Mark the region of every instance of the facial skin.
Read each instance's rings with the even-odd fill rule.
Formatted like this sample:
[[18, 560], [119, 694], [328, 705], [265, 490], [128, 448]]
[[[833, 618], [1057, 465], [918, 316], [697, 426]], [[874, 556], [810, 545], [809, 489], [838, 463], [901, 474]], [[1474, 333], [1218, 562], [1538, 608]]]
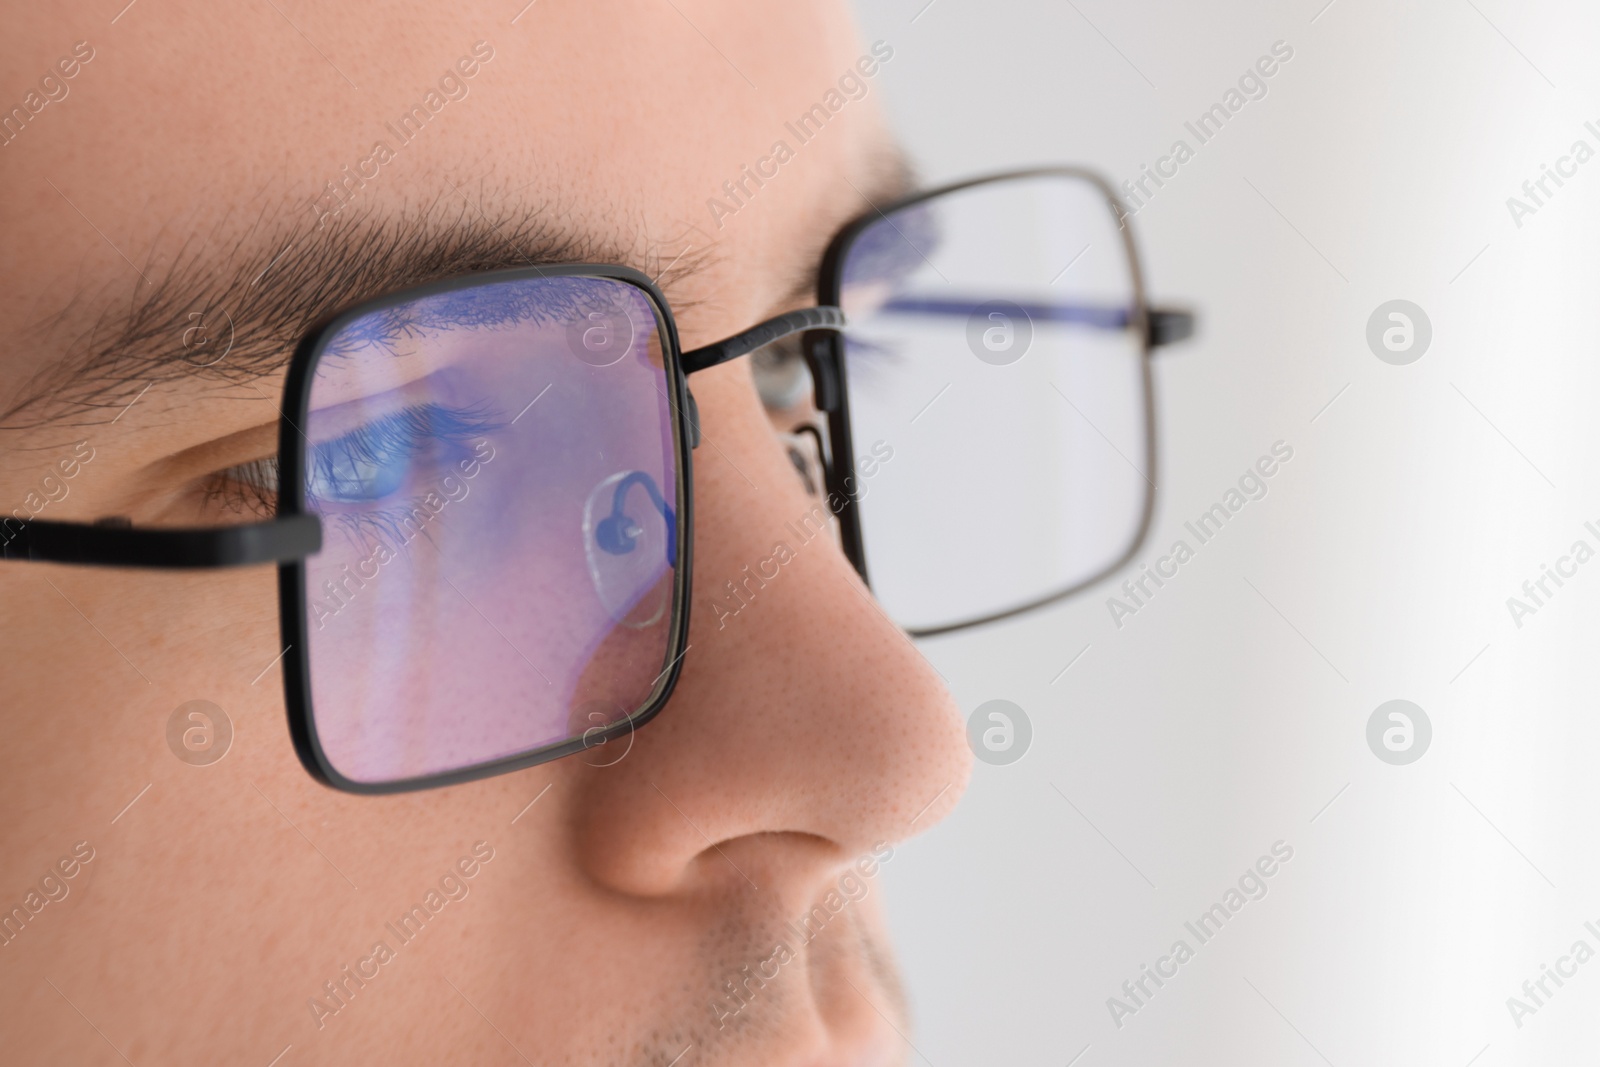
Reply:
[[[49, 898], [0, 949], [0, 1042], [7, 1064], [184, 1063], [894, 1064], [908, 1060], [907, 1025], [880, 919], [877, 879], [850, 874], [857, 859], [927, 829], [957, 802], [969, 769], [959, 716], [939, 677], [869, 599], [843, 555], [818, 539], [723, 630], [701, 605], [812, 507], [742, 361], [693, 378], [707, 441], [694, 455], [696, 614], [677, 695], [612, 766], [576, 758], [451, 788], [379, 798], [344, 795], [314, 783], [294, 758], [279, 687], [275, 571], [269, 567], [182, 574], [0, 562], [6, 638], [0, 651], [0, 910]], [[40, 518], [193, 521], [210, 474], [271, 453], [286, 342], [263, 331], [238, 338], [260, 375], [196, 371], [109, 386], [80, 366], [96, 338], [182, 262], [217, 284], [273, 255], [270, 238], [303, 231], [309, 248], [349, 231], [315, 228], [317, 195], [478, 40], [495, 55], [345, 211], [366, 226], [435, 218], [441, 230], [521, 216], [586, 247], [616, 249], [663, 283], [689, 349], [791, 308], [829, 233], [893, 184], [874, 95], [853, 101], [720, 231], [704, 206], [866, 53], [842, 5], [543, 0], [516, 17], [519, 3], [224, 4], [145, 0], [118, 14], [111, 5], [10, 4], [0, 51], [6, 107], [84, 39], [95, 55], [0, 154], [0, 276], [0, 501], [10, 513], [82, 439], [94, 450]], [[726, 981], [742, 981], [844, 877], [852, 902], [719, 1029]], [[176, 760], [165, 737], [172, 710], [193, 699], [222, 706], [236, 731], [225, 759], [205, 767]], [[384, 940], [394, 954], [330, 1016], [307, 1005]], [[448, 901], [407, 944], [385, 928], [435, 889]], [[93, 852], [68, 878], [56, 864], [81, 841]]]

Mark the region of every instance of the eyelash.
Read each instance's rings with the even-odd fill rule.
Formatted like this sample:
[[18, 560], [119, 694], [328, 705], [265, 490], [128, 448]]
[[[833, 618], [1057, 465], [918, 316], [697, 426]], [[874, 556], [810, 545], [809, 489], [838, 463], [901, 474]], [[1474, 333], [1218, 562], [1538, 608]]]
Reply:
[[217, 473], [209, 477], [203, 488], [203, 504], [227, 512], [251, 515], [262, 518], [269, 517], [275, 512], [279, 480], [277, 458], [273, 456], [252, 461]]
[[[423, 403], [374, 420], [331, 440], [313, 445], [308, 456], [307, 509], [333, 519], [352, 533], [364, 528], [393, 532], [408, 509], [403, 506], [387, 509], [368, 506], [394, 493], [384, 493], [369, 500], [341, 499], [329, 494], [319, 498], [312, 487], [319, 483], [350, 486], [358, 483], [348, 474], [367, 468], [386, 469], [398, 464], [411, 464], [424, 457], [430, 448], [461, 450], [506, 425], [485, 407], [457, 408]], [[206, 502], [229, 510], [267, 516], [276, 510], [279, 485], [279, 464], [275, 455], [234, 467], [215, 475], [205, 489]]]

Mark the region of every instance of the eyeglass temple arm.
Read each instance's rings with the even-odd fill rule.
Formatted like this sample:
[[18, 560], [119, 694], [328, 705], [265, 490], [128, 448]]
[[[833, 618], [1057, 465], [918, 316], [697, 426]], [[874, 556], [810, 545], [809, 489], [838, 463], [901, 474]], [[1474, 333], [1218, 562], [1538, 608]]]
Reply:
[[321, 522], [315, 515], [299, 514], [259, 523], [211, 528], [134, 529], [125, 519], [105, 519], [93, 524], [29, 521], [12, 518], [0, 518], [0, 559], [161, 569], [207, 569], [303, 559], [320, 551], [322, 544]]
[[782, 338], [810, 330], [841, 330], [846, 324], [844, 312], [838, 307], [820, 306], [791, 312], [772, 318], [727, 339], [684, 353], [681, 360], [685, 374], [691, 374], [741, 357]]
[[[778, 316], [724, 340], [683, 353], [682, 362], [685, 373], [690, 374], [733, 360], [789, 335], [816, 329], [841, 330], [846, 324], [844, 312], [839, 307], [819, 306]], [[1123, 329], [1130, 323], [1126, 309], [1085, 305], [1040, 305], [1023, 309], [1033, 317], [1046, 321], [1073, 322], [1100, 328]], [[1187, 309], [1152, 308], [1145, 312], [1147, 333], [1151, 347], [1170, 345], [1193, 336], [1197, 316]], [[970, 315], [981, 306], [977, 302], [958, 300], [925, 300], [903, 298], [889, 302], [880, 310], [933, 314]]]
[[[1049, 303], [1017, 305], [1034, 321], [1070, 324], [1113, 331], [1126, 329], [1133, 320], [1128, 308], [1112, 305]], [[1173, 344], [1193, 336], [1197, 316], [1187, 309], [1152, 308], [1144, 313], [1147, 334], [1151, 348]], [[956, 316], [969, 316], [980, 310], [984, 302], [977, 299], [938, 299], [911, 297], [900, 297], [888, 301], [878, 310], [893, 313]]]

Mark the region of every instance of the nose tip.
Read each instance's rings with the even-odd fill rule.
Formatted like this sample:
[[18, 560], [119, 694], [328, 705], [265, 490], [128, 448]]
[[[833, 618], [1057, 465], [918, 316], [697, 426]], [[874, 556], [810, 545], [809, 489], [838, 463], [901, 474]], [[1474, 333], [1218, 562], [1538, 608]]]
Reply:
[[[596, 880], [626, 894], [652, 895], [711, 885], [727, 873], [718, 851], [759, 865], [807, 856], [799, 866], [815, 873], [928, 830], [953, 808], [969, 780], [972, 758], [960, 709], [939, 673], [882, 610], [837, 545], [827, 499], [808, 495], [749, 384], [734, 367], [713, 369], [701, 387], [708, 411], [721, 417], [716, 450], [697, 456], [695, 479], [695, 552], [689, 644], [672, 702], [638, 736], [629, 756], [587, 781], [576, 843], [585, 866]], [[638, 558], [652, 537], [655, 515], [636, 486], [622, 510], [647, 528], [638, 548], [611, 561]], [[610, 492], [595, 518], [597, 525], [614, 510]], [[723, 455], [742, 443], [739, 466]]]
[[973, 760], [959, 706], [942, 677], [901, 634], [890, 632], [889, 639], [898, 643], [895, 666], [883, 671], [877, 704], [877, 722], [863, 731], [877, 742], [870, 745], [873, 764], [863, 777], [877, 784], [876, 813], [871, 812], [871, 800], [862, 814], [876, 836], [868, 845], [904, 840], [932, 828], [954, 808], [970, 782]]
[[953, 809], [970, 781], [972, 758], [959, 708], [939, 676], [902, 634], [887, 624], [876, 607], [848, 592], [840, 613], [804, 624], [781, 648], [767, 644], [772, 635], [752, 626], [730, 641], [732, 629], [692, 634], [690, 658], [703, 649], [708, 653], [687, 665], [671, 707], [637, 735], [631, 754], [589, 781], [581, 834], [583, 862], [596, 880], [628, 895], [658, 896], [703, 883], [741, 891], [744, 881], [725, 870], [729, 857], [764, 889], [781, 887], [789, 877], [772, 877], [773, 870], [822, 872], [930, 829]]

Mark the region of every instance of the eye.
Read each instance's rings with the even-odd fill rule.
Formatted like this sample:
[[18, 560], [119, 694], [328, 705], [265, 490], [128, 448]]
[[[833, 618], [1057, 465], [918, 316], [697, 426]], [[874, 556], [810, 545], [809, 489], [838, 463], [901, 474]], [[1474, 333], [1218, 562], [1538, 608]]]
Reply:
[[310, 467], [307, 485], [308, 496], [319, 501], [339, 503], [357, 503], [376, 502], [392, 495], [404, 484], [412, 456], [402, 449], [385, 445], [379, 448], [367, 447], [354, 434], [330, 444], [317, 447]]
[[418, 484], [444, 465], [465, 454], [468, 441], [483, 437], [501, 424], [482, 410], [454, 408], [425, 403], [376, 420], [329, 441], [313, 444], [307, 463], [307, 498], [312, 507], [328, 504], [361, 506], [383, 502]]
[[[307, 504], [313, 509], [367, 510], [418, 486], [472, 452], [473, 445], [504, 425], [484, 408], [458, 408], [427, 404], [407, 408], [310, 447], [307, 458], [306, 484]], [[274, 455], [236, 466], [212, 475], [203, 489], [207, 502], [226, 510], [266, 516], [275, 510], [279, 487], [279, 463]]]
[[799, 347], [799, 337], [782, 339], [757, 351], [751, 355], [752, 372], [758, 392], [764, 405], [769, 411], [780, 412], [789, 410], [804, 402], [812, 393], [812, 379]]
[[817, 446], [811, 434], [797, 432], [787, 436], [785, 443], [787, 454], [803, 485], [808, 496], [816, 497], [821, 495], [823, 479], [822, 467]]

